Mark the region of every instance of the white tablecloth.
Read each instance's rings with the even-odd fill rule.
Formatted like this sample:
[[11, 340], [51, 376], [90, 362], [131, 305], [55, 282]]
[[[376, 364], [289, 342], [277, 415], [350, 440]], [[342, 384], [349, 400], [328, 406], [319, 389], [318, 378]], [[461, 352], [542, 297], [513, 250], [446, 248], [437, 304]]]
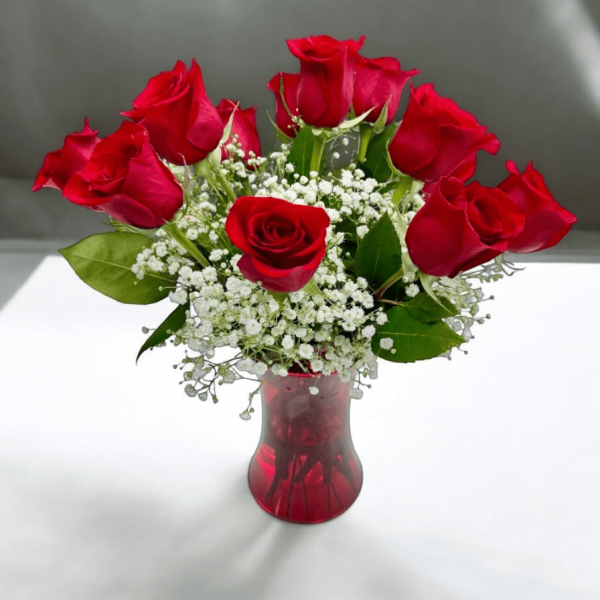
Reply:
[[497, 298], [481, 306], [493, 319], [474, 331], [468, 354], [410, 365], [381, 364], [381, 377], [352, 409], [353, 438], [365, 471], [364, 487], [355, 505], [337, 520], [317, 526], [296, 526], [274, 520], [255, 505], [246, 485], [246, 470], [260, 433], [260, 410], [249, 423], [236, 416], [246, 407], [246, 387], [226, 386], [218, 406], [185, 397], [172, 367], [179, 353], [171, 347], [147, 353], [135, 367], [135, 355], [144, 338], [141, 325], [154, 326], [172, 309], [168, 302], [148, 307], [124, 306], [102, 296], [80, 282], [61, 258], [47, 258], [0, 314], [0, 595], [5, 600], [205, 600], [302, 598], [436, 600], [599, 600], [600, 594], [600, 264], [539, 264], [488, 288]]

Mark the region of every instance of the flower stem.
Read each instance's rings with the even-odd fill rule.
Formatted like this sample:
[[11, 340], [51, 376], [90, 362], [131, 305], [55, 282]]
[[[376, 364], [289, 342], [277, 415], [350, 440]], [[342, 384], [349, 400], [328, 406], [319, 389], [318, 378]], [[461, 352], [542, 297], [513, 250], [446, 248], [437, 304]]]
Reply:
[[186, 237], [184, 233], [173, 223], [167, 223], [161, 228], [178, 243], [200, 264], [205, 268], [210, 266], [210, 263], [194, 243]]
[[364, 162], [366, 157], [367, 150], [373, 133], [373, 128], [370, 124], [360, 123], [360, 144], [358, 156], [358, 162]]
[[395, 283], [403, 276], [404, 272], [402, 267], [391, 276], [376, 290], [375, 295], [375, 300], [380, 300], [385, 292]]
[[219, 184], [224, 191], [231, 202], [235, 202], [237, 198], [235, 193], [223, 175], [219, 168], [215, 169], [216, 178]]
[[325, 139], [320, 135], [315, 135], [310, 167], [310, 171], [314, 171], [319, 173], [325, 144]]

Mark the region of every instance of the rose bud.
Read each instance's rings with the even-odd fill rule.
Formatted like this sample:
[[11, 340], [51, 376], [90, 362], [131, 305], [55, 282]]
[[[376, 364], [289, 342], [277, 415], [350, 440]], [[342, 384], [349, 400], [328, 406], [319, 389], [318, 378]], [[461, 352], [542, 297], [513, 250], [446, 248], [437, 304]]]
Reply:
[[525, 224], [522, 232], [511, 240], [507, 250], [517, 253], [529, 253], [545, 249], [555, 245], [567, 234], [571, 227], [577, 220], [575, 216], [557, 203], [548, 189], [541, 174], [529, 163], [521, 175], [513, 161], [507, 161], [506, 166], [510, 176], [497, 186], [514, 201], [521, 209], [525, 216]]
[[389, 147], [390, 158], [395, 167], [404, 173], [426, 182], [433, 182], [450, 175], [467, 160], [472, 160], [478, 150], [482, 149], [492, 154], [499, 150], [500, 144], [495, 135], [486, 132], [486, 127], [479, 124], [471, 114], [461, 109], [451, 99], [439, 97], [432, 84], [425, 84], [416, 89], [411, 85], [410, 100], [402, 122]]
[[[294, 116], [298, 116], [297, 95], [298, 84], [300, 76], [297, 74], [291, 74], [279, 72], [267, 83], [267, 88], [274, 93], [276, 105], [275, 108], [275, 120], [277, 125], [282, 132], [290, 137], [295, 137], [299, 128], [298, 124], [293, 121], [288, 111]], [[283, 96], [288, 109], [287, 111], [281, 97], [281, 84], [283, 81]]]
[[522, 231], [524, 223], [523, 211], [505, 193], [496, 188], [486, 188], [475, 182], [465, 187], [459, 179], [443, 177], [438, 183], [424, 206], [419, 209], [409, 225], [406, 236], [406, 244], [412, 261], [425, 273], [439, 277], [444, 276], [452, 277], [488, 261], [506, 251], [512, 239]]
[[304, 287], [313, 276], [326, 252], [325, 236], [330, 220], [325, 210], [318, 207], [293, 204], [287, 201], [270, 197], [242, 197], [237, 199], [231, 208], [226, 221], [226, 231], [233, 244], [244, 253], [237, 264], [244, 277], [253, 282], [260, 282], [265, 289], [276, 292], [294, 292]]
[[357, 41], [350, 40], [339, 41], [324, 35], [286, 41], [292, 54], [301, 61], [301, 70], [298, 85], [297, 97], [299, 113], [306, 123], [318, 127], [335, 127], [344, 121], [349, 111], [352, 102], [354, 69], [358, 60], [358, 52], [364, 41], [364, 35]]
[[[476, 171], [477, 162], [475, 153], [472, 156], [458, 166], [448, 177], [459, 179], [460, 181], [464, 183], [473, 177]], [[425, 182], [423, 189], [423, 193], [429, 195], [434, 189], [438, 182]]]
[[416, 69], [409, 71], [402, 71], [400, 63], [397, 59], [385, 57], [372, 59], [359, 58], [355, 76], [353, 100], [352, 105], [357, 116], [361, 115], [370, 109], [374, 109], [365, 117], [365, 121], [375, 123], [379, 117], [387, 101], [388, 102], [386, 125], [392, 121], [396, 113], [403, 88], [409, 78], [419, 73]]
[[82, 169], [89, 159], [95, 146], [100, 142], [97, 130], [91, 130], [87, 117], [81, 132], [72, 133], [66, 136], [62, 148], [47, 154], [44, 159], [43, 164], [35, 180], [32, 191], [39, 191], [43, 186], [63, 190], [70, 178]]
[[231, 100], [223, 99], [216, 108], [221, 118], [223, 125], [227, 125], [233, 112], [233, 118], [231, 131], [231, 135], [224, 143], [221, 150], [222, 160], [229, 158], [229, 151], [225, 147], [233, 141], [233, 136], [237, 134], [237, 142], [241, 147], [245, 154], [243, 161], [247, 161], [250, 157], [248, 153], [253, 152], [255, 156], [260, 156], [261, 152], [260, 141], [256, 126], [256, 115], [257, 107], [252, 107], [242, 110], [237, 103]]
[[95, 148], [90, 159], [81, 172], [72, 176], [62, 194], [72, 202], [96, 210], [103, 211], [120, 222], [140, 228], [158, 228], [171, 219], [183, 203], [183, 194], [181, 188], [168, 168], [163, 164], [151, 145], [148, 133], [141, 125], [128, 122], [124, 122], [116, 132], [103, 139]]
[[175, 165], [193, 164], [202, 160], [218, 146], [224, 129], [220, 116], [206, 94], [200, 68], [196, 61], [192, 59], [192, 65], [188, 72], [183, 61], [178, 61], [172, 71], [163, 72], [150, 79], [146, 87], [133, 102], [133, 110], [120, 113], [143, 125], [149, 132], [151, 142], [158, 154]]

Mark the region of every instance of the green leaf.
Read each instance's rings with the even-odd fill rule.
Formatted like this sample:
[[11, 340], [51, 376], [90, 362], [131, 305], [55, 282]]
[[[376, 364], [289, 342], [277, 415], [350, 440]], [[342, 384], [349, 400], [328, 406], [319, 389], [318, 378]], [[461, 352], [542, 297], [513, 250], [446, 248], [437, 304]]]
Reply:
[[[406, 363], [433, 358], [464, 342], [464, 339], [443, 323], [439, 321], [432, 323], [424, 323], [412, 317], [404, 307], [395, 307], [386, 313], [388, 317], [388, 322], [379, 328], [372, 341], [372, 349], [375, 354], [388, 361]], [[391, 338], [394, 346], [389, 350], [382, 349], [379, 342], [383, 338]]]
[[367, 233], [359, 243], [355, 259], [355, 272], [357, 276], [364, 277], [374, 289], [377, 289], [399, 270], [402, 264], [402, 255], [400, 243], [397, 233], [388, 214], [384, 214]]
[[337, 222], [335, 228], [337, 233], [344, 233], [346, 241], [350, 240], [356, 244], [357, 238], [356, 227], [356, 223], [347, 217], [343, 217], [342, 220]]
[[387, 119], [390, 100], [388, 97], [388, 99], [383, 107], [381, 112], [379, 116], [373, 125], [373, 129], [376, 134], [380, 134], [385, 128]]
[[286, 292], [277, 292], [269, 290], [267, 290], [268, 294], [272, 296], [277, 302], [279, 304], [280, 308], [284, 308], [283, 307], [285, 299], [290, 295]]
[[395, 133], [398, 125], [396, 123], [392, 123], [380, 134], [372, 138], [369, 144], [364, 164], [369, 170], [374, 178], [379, 182], [385, 182], [390, 178], [392, 171], [388, 163], [387, 157], [389, 144], [391, 139]]
[[433, 284], [438, 278], [434, 276], [418, 271], [418, 276], [425, 291], [440, 307], [445, 308], [440, 299], [435, 293], [433, 289]]
[[230, 137], [233, 125], [234, 119], [236, 115], [236, 111], [239, 110], [240, 103], [238, 102], [235, 106], [231, 114], [225, 127], [223, 132], [222, 137], [219, 143], [219, 147], [223, 145]]
[[162, 343], [182, 328], [186, 320], [186, 311], [189, 310], [189, 302], [183, 305], [179, 305], [157, 328], [147, 339], [139, 351], [136, 359], [136, 363], [145, 351]]
[[368, 115], [375, 108], [372, 108], [367, 111], [359, 116], [343, 122], [336, 127], [342, 130], [346, 129], [350, 129], [361, 123]]
[[217, 146], [214, 150], [207, 155], [202, 161], [196, 163], [195, 168], [198, 174], [210, 182], [214, 180], [214, 171], [219, 167], [221, 160], [221, 147]]
[[311, 127], [302, 127], [293, 142], [287, 161], [295, 166], [295, 172], [302, 176], [303, 175], [308, 177], [310, 173], [310, 168], [315, 140]]
[[324, 296], [322, 292], [319, 288], [314, 280], [314, 278], [310, 278], [312, 279], [300, 290], [307, 294], [320, 296]]
[[277, 125], [273, 120], [267, 111], [267, 116], [270, 122], [274, 129], [277, 136], [283, 143], [288, 144], [292, 142], [294, 138], [291, 137], [285, 134]]
[[392, 200], [397, 207], [406, 197], [407, 200], [411, 198], [424, 187], [424, 183], [409, 176], [405, 175], [399, 178], [397, 187]]
[[147, 273], [142, 280], [138, 280], [131, 269], [139, 253], [152, 245], [153, 241], [144, 235], [132, 233], [113, 232], [93, 235], [84, 239], [73, 246], [60, 250], [78, 276], [92, 288], [122, 303], [135, 304], [151, 304], [164, 299], [175, 286], [176, 278], [166, 274]]
[[441, 319], [457, 315], [460, 312], [448, 299], [440, 297], [439, 300], [443, 307], [426, 293], [420, 293], [404, 305], [409, 314], [414, 318], [420, 321], [428, 323], [441, 320]]

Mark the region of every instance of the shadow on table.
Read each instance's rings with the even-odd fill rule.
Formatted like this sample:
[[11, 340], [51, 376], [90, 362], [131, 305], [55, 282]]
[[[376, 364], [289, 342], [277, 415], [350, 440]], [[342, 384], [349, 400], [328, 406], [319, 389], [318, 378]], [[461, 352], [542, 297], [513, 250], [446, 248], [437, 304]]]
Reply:
[[410, 598], [406, 575], [400, 565], [390, 563], [375, 539], [347, 515], [329, 523], [315, 526], [299, 526], [276, 521], [256, 506], [242, 477], [210, 511], [203, 507], [203, 518], [194, 518], [195, 511], [177, 509], [171, 505], [117, 491], [95, 490], [73, 482], [40, 482], [14, 473], [6, 478], [1, 468], [2, 481], [12, 480], [12, 493], [0, 500], [0, 519], [11, 516], [4, 525], [0, 553], [7, 552], [0, 562], [0, 580], [11, 598], [30, 599], [42, 597], [94, 600], [168, 600], [213, 600], [288, 598]]

